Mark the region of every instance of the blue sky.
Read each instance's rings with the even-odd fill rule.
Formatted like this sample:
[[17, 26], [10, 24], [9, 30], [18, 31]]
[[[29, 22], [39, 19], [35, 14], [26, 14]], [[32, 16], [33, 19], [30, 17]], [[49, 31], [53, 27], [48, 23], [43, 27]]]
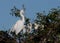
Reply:
[[15, 23], [19, 18], [17, 18], [13, 16], [10, 15], [10, 9], [13, 8], [14, 4], [17, 8], [21, 9], [23, 4], [24, 4], [26, 9], [25, 16], [31, 18], [31, 22], [33, 20], [37, 12], [41, 12], [45, 10], [47, 12], [52, 8], [57, 8], [55, 7], [60, 6], [60, 0], [0, 0], [0, 30], [7, 30], [12, 27], [13, 23], [14, 25]]

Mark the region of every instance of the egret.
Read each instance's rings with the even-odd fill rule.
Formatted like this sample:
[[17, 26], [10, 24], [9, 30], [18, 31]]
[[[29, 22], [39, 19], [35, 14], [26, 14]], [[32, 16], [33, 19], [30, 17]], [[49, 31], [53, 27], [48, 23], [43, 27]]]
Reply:
[[24, 25], [25, 21], [24, 14], [24, 9], [22, 9], [22, 11], [21, 9], [19, 13], [21, 17], [22, 18], [18, 20], [15, 25], [14, 24], [10, 31], [11, 32], [15, 32], [15, 33], [17, 36], [20, 31], [21, 33], [22, 28], [23, 30], [25, 26]]
[[34, 29], [38, 29], [39, 25], [40, 24], [34, 23]]
[[29, 34], [32, 30], [32, 23], [28, 23], [27, 25], [28, 29]]

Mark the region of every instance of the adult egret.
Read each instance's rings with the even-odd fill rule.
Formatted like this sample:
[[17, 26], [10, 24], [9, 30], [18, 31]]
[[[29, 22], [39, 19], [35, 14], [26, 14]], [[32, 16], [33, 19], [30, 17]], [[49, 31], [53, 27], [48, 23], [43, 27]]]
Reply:
[[22, 11], [21, 9], [19, 13], [21, 17], [22, 18], [18, 20], [15, 25], [11, 28], [10, 32], [15, 32], [16, 35], [18, 35], [19, 31], [20, 33], [23, 28], [24, 30], [25, 25], [24, 27], [25, 19], [23, 13], [24, 15], [24, 9], [22, 9]]

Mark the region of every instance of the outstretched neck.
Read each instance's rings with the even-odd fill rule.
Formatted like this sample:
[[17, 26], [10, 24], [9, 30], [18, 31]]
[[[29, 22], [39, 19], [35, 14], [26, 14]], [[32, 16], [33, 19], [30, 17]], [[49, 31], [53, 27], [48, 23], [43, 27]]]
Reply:
[[22, 22], [25, 22], [25, 19], [23, 14], [21, 14], [21, 18]]

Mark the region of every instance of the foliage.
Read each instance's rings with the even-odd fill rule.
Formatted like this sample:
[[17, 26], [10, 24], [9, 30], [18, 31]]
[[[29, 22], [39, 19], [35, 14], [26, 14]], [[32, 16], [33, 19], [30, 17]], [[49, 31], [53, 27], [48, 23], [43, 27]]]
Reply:
[[0, 43], [17, 43], [16, 39], [13, 38], [9, 35], [8, 34], [6, 31], [0, 31]]
[[[21, 43], [23, 42], [23, 43], [60, 43], [60, 8], [52, 8], [47, 15], [44, 15], [44, 13], [41, 13], [39, 12], [37, 13], [36, 19], [33, 21], [40, 25], [39, 28], [37, 30], [34, 29], [34, 30], [32, 30], [33, 32], [32, 33], [29, 33], [27, 32], [27, 34], [23, 35], [23, 41]], [[29, 19], [27, 18], [25, 24], [28, 24], [29, 23]], [[18, 16], [19, 17], [18, 14], [14, 16]], [[41, 26], [44, 25], [44, 28]], [[42, 30], [42, 28], [44, 29]], [[24, 38], [24, 36], [26, 37]], [[34, 26], [33, 27], [34, 27]], [[32, 28], [33, 29], [33, 28]], [[24, 40], [25, 39], [25, 40]]]
[[[16, 37], [15, 35], [13, 36], [18, 38], [15, 38], [19, 40], [19, 43], [60, 43], [60, 8], [52, 8], [47, 15], [44, 15], [44, 13], [39, 13], [41, 12], [36, 13], [36, 20], [35, 18], [34, 23], [40, 24], [39, 25], [38, 29], [35, 30], [33, 23], [32, 24], [32, 32], [30, 33], [27, 32], [24, 34], [20, 32]], [[12, 13], [11, 13], [13, 16], [20, 17], [19, 12], [20, 10], [14, 7], [14, 9], [12, 9]], [[27, 23], [28, 25], [30, 23], [30, 19], [26, 17], [25, 23], [26, 27], [26, 29], [28, 29], [27, 27]], [[3, 36], [1, 33], [0, 31], [0, 35], [2, 35]], [[9, 35], [5, 34], [4, 35], [8, 35], [6, 37]], [[42, 27], [43, 24], [44, 27]], [[43, 29], [43, 30], [42, 31], [42, 29]], [[5, 37], [6, 36], [4, 36], [4, 37]], [[7, 37], [7, 39], [8, 39], [8, 38]], [[10, 40], [10, 39], [9, 38], [9, 40]], [[11, 41], [11, 43], [12, 43], [12, 42]]]
[[20, 17], [19, 12], [21, 11], [15, 7], [17, 6], [14, 6], [12, 10], [11, 8], [11, 13], [9, 13], [13, 16]]

